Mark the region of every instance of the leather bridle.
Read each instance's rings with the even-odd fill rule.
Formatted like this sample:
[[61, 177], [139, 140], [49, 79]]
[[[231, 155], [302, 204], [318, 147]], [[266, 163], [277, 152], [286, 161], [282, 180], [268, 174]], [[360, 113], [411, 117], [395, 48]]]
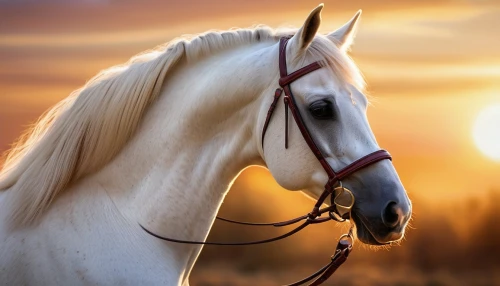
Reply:
[[379, 150], [371, 153], [353, 162], [337, 172], [333, 170], [326, 160], [322, 153], [317, 146], [304, 123], [297, 106], [291, 90], [290, 84], [303, 76], [323, 67], [319, 62], [314, 62], [296, 71], [289, 74], [287, 73], [286, 54], [286, 48], [289, 38], [280, 38], [279, 66], [280, 74], [279, 84], [281, 87], [276, 90], [274, 99], [267, 114], [262, 133], [262, 146], [264, 146], [265, 136], [270, 120], [283, 90], [285, 94], [284, 98], [285, 110], [285, 148], [288, 148], [288, 110], [289, 108], [295, 121], [303, 137], [311, 150], [321, 164], [328, 175], [328, 181], [325, 186], [323, 192], [318, 199], [309, 217], [314, 218], [318, 216], [318, 210], [328, 196], [332, 193], [333, 187], [339, 183], [343, 179], [349, 176], [355, 172], [363, 168], [382, 160], [387, 159], [392, 160], [391, 154], [384, 150]]
[[[302, 135], [309, 147], [321, 164], [328, 176], [328, 180], [324, 187], [324, 191], [319, 197], [310, 213], [287, 221], [271, 223], [259, 223], [241, 222], [218, 217], [217, 219], [232, 223], [255, 226], [272, 226], [279, 227], [286, 226], [303, 221], [299, 226], [282, 235], [268, 239], [256, 241], [230, 243], [181, 240], [158, 235], [141, 226], [149, 234], [163, 240], [179, 243], [202, 245], [224, 245], [228, 246], [241, 245], [250, 245], [266, 243], [282, 239], [292, 235], [309, 225], [325, 222], [330, 220], [343, 221], [350, 218], [350, 210], [355, 201], [352, 192], [342, 186], [341, 180], [362, 169], [379, 161], [387, 159], [392, 160], [391, 155], [385, 150], [379, 150], [371, 153], [355, 161], [338, 171], [333, 170], [316, 144], [302, 119], [291, 90], [290, 84], [303, 76], [323, 67], [319, 62], [315, 62], [291, 73], [287, 74], [286, 53], [286, 47], [290, 37], [282, 37], [279, 43], [279, 67], [280, 75], [279, 84], [281, 88], [276, 89], [273, 100], [267, 114], [262, 133], [262, 146], [264, 150], [264, 141], [266, 132], [279, 99], [284, 91], [285, 117], [285, 148], [288, 148], [288, 110], [289, 108]], [[328, 279], [343, 262], [345, 262], [352, 248], [352, 225], [349, 233], [342, 235], [337, 244], [336, 251], [331, 258], [331, 262], [312, 275], [302, 280], [288, 285], [293, 286], [301, 285], [318, 277], [310, 285], [314, 286], [319, 285]], [[352, 200], [349, 206], [342, 206], [335, 200], [345, 192], [351, 196]], [[331, 205], [322, 209], [320, 208], [329, 195], [331, 199]], [[349, 209], [345, 214], [340, 212], [340, 207]], [[325, 213], [329, 213], [328, 217], [319, 217]]]

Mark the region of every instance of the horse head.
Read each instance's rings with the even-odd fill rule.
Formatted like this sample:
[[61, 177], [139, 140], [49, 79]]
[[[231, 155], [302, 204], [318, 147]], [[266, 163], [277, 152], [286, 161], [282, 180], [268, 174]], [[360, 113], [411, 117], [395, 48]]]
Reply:
[[[357, 236], [364, 243], [376, 245], [384, 244], [401, 239], [411, 214], [411, 203], [392, 163], [388, 154], [361, 167], [352, 162], [369, 154], [376, 154], [380, 148], [371, 129], [366, 115], [369, 102], [363, 92], [363, 84], [353, 63], [346, 53], [352, 42], [360, 15], [360, 11], [347, 23], [339, 29], [327, 35], [317, 35], [321, 20], [322, 5], [312, 11], [302, 27], [284, 44], [280, 46], [280, 61], [287, 63], [282, 67], [280, 82], [287, 94], [284, 101], [277, 101], [269, 111], [269, 103], [263, 104], [260, 115], [273, 118], [263, 130], [262, 155], [270, 171], [278, 183], [286, 189], [295, 190], [303, 190], [313, 198], [320, 199], [325, 189], [325, 183], [333, 181], [352, 191], [354, 198], [351, 215], [357, 229]], [[336, 175], [335, 170], [342, 170], [347, 166], [356, 169], [339, 180], [332, 180]], [[291, 73], [305, 67], [313, 67], [291, 81], [287, 81]], [[288, 109], [292, 109], [292, 114], [295, 121], [288, 119]], [[281, 90], [277, 89], [276, 97], [280, 96]], [[313, 66], [317, 61], [320, 66]]]

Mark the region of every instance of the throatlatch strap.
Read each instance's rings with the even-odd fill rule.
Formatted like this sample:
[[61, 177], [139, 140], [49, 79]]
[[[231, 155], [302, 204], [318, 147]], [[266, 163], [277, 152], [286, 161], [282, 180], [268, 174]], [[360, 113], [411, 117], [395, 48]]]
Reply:
[[282, 93], [282, 89], [276, 89], [272, 104], [271, 105], [267, 113], [267, 114], [263, 129], [261, 142], [262, 146], [262, 149], [264, 146], [264, 140], [267, 129], [271, 118], [275, 108]]

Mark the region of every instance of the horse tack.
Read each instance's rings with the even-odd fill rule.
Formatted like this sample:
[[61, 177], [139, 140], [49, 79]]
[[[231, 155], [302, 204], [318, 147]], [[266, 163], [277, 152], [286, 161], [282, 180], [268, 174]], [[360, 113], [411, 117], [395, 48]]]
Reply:
[[[285, 117], [285, 148], [288, 148], [288, 111], [289, 109], [302, 135], [309, 147], [321, 164], [328, 176], [328, 180], [324, 187], [324, 191], [319, 197], [310, 213], [287, 221], [271, 223], [259, 223], [241, 222], [218, 217], [217, 219], [232, 223], [255, 226], [270, 226], [279, 227], [291, 225], [303, 221], [304, 222], [290, 231], [282, 235], [264, 240], [245, 242], [226, 243], [222, 242], [213, 242], [182, 240], [157, 235], [140, 225], [147, 233], [160, 239], [177, 243], [203, 245], [223, 245], [227, 246], [244, 245], [252, 245], [266, 243], [283, 239], [296, 233], [309, 225], [334, 220], [342, 222], [350, 218], [350, 212], [354, 203], [354, 196], [351, 191], [342, 186], [341, 180], [349, 176], [355, 172], [379, 161], [387, 159], [392, 160], [391, 154], [384, 150], [379, 150], [371, 153], [353, 162], [337, 172], [327, 163], [326, 159], [317, 146], [303, 121], [293, 96], [290, 84], [303, 76], [323, 67], [319, 62], [315, 62], [289, 74], [287, 73], [286, 56], [286, 48], [289, 38], [285, 37], [280, 39], [279, 52], [279, 66], [280, 76], [279, 83], [280, 87], [275, 92], [273, 100], [267, 113], [263, 128], [261, 141], [263, 149], [266, 132], [279, 99], [284, 91]], [[353, 248], [352, 224], [349, 233], [342, 235], [337, 244], [335, 252], [331, 258], [331, 262], [313, 274], [306, 278], [287, 286], [298, 286], [317, 278], [309, 286], [317, 286], [324, 282], [345, 262]], [[339, 203], [338, 199], [346, 192], [350, 199], [347, 205]], [[330, 206], [320, 209], [322, 205], [328, 196], [332, 197]], [[323, 213], [328, 213], [328, 217], [320, 218]]]
[[[332, 169], [317, 146], [302, 119], [291, 90], [290, 84], [301, 77], [323, 67], [319, 62], [314, 62], [294, 72], [288, 74], [286, 60], [286, 48], [289, 38], [281, 38], [279, 49], [279, 66], [280, 74], [279, 85], [282, 87], [277, 89], [272, 103], [268, 111], [262, 134], [262, 147], [264, 147], [264, 141], [266, 132], [273, 113], [280, 97], [284, 90], [285, 118], [285, 148], [288, 148], [288, 110], [289, 108], [295, 121], [302, 135], [312, 152], [320, 162], [328, 175], [328, 179], [323, 192], [318, 199], [313, 209], [308, 215], [310, 220], [314, 220], [320, 215], [319, 210], [325, 199], [330, 195], [332, 202], [330, 207], [340, 206], [336, 201], [339, 195], [332, 195], [332, 191], [340, 188], [347, 191], [352, 196], [352, 192], [342, 187], [341, 182], [342, 179], [363, 168], [382, 160], [388, 159], [393, 160], [388, 152], [384, 150], [379, 150], [371, 153], [355, 161], [337, 172]], [[310, 285], [319, 285], [328, 279], [347, 258], [352, 248], [352, 243], [348, 240], [344, 240], [341, 238], [337, 246], [336, 252], [332, 258], [332, 262], [313, 275], [305, 279], [290, 285], [300, 285], [314, 278], [318, 272], [324, 274]], [[329, 211], [330, 218], [335, 219], [334, 215], [335, 211]], [[354, 196], [352, 202], [348, 209], [350, 210], [354, 202]], [[338, 183], [341, 187], [332, 188]], [[340, 214], [341, 219], [345, 214]], [[351, 232], [347, 236], [352, 237]], [[346, 213], [350, 215], [350, 211]]]

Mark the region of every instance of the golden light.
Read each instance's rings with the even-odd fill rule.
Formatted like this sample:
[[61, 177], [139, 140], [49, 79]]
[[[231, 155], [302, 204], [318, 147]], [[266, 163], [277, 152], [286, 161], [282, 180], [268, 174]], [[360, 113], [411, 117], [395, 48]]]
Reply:
[[479, 150], [488, 157], [496, 161], [500, 162], [500, 104], [485, 107], [479, 114], [474, 124], [473, 131], [473, 135], [474, 141]]

